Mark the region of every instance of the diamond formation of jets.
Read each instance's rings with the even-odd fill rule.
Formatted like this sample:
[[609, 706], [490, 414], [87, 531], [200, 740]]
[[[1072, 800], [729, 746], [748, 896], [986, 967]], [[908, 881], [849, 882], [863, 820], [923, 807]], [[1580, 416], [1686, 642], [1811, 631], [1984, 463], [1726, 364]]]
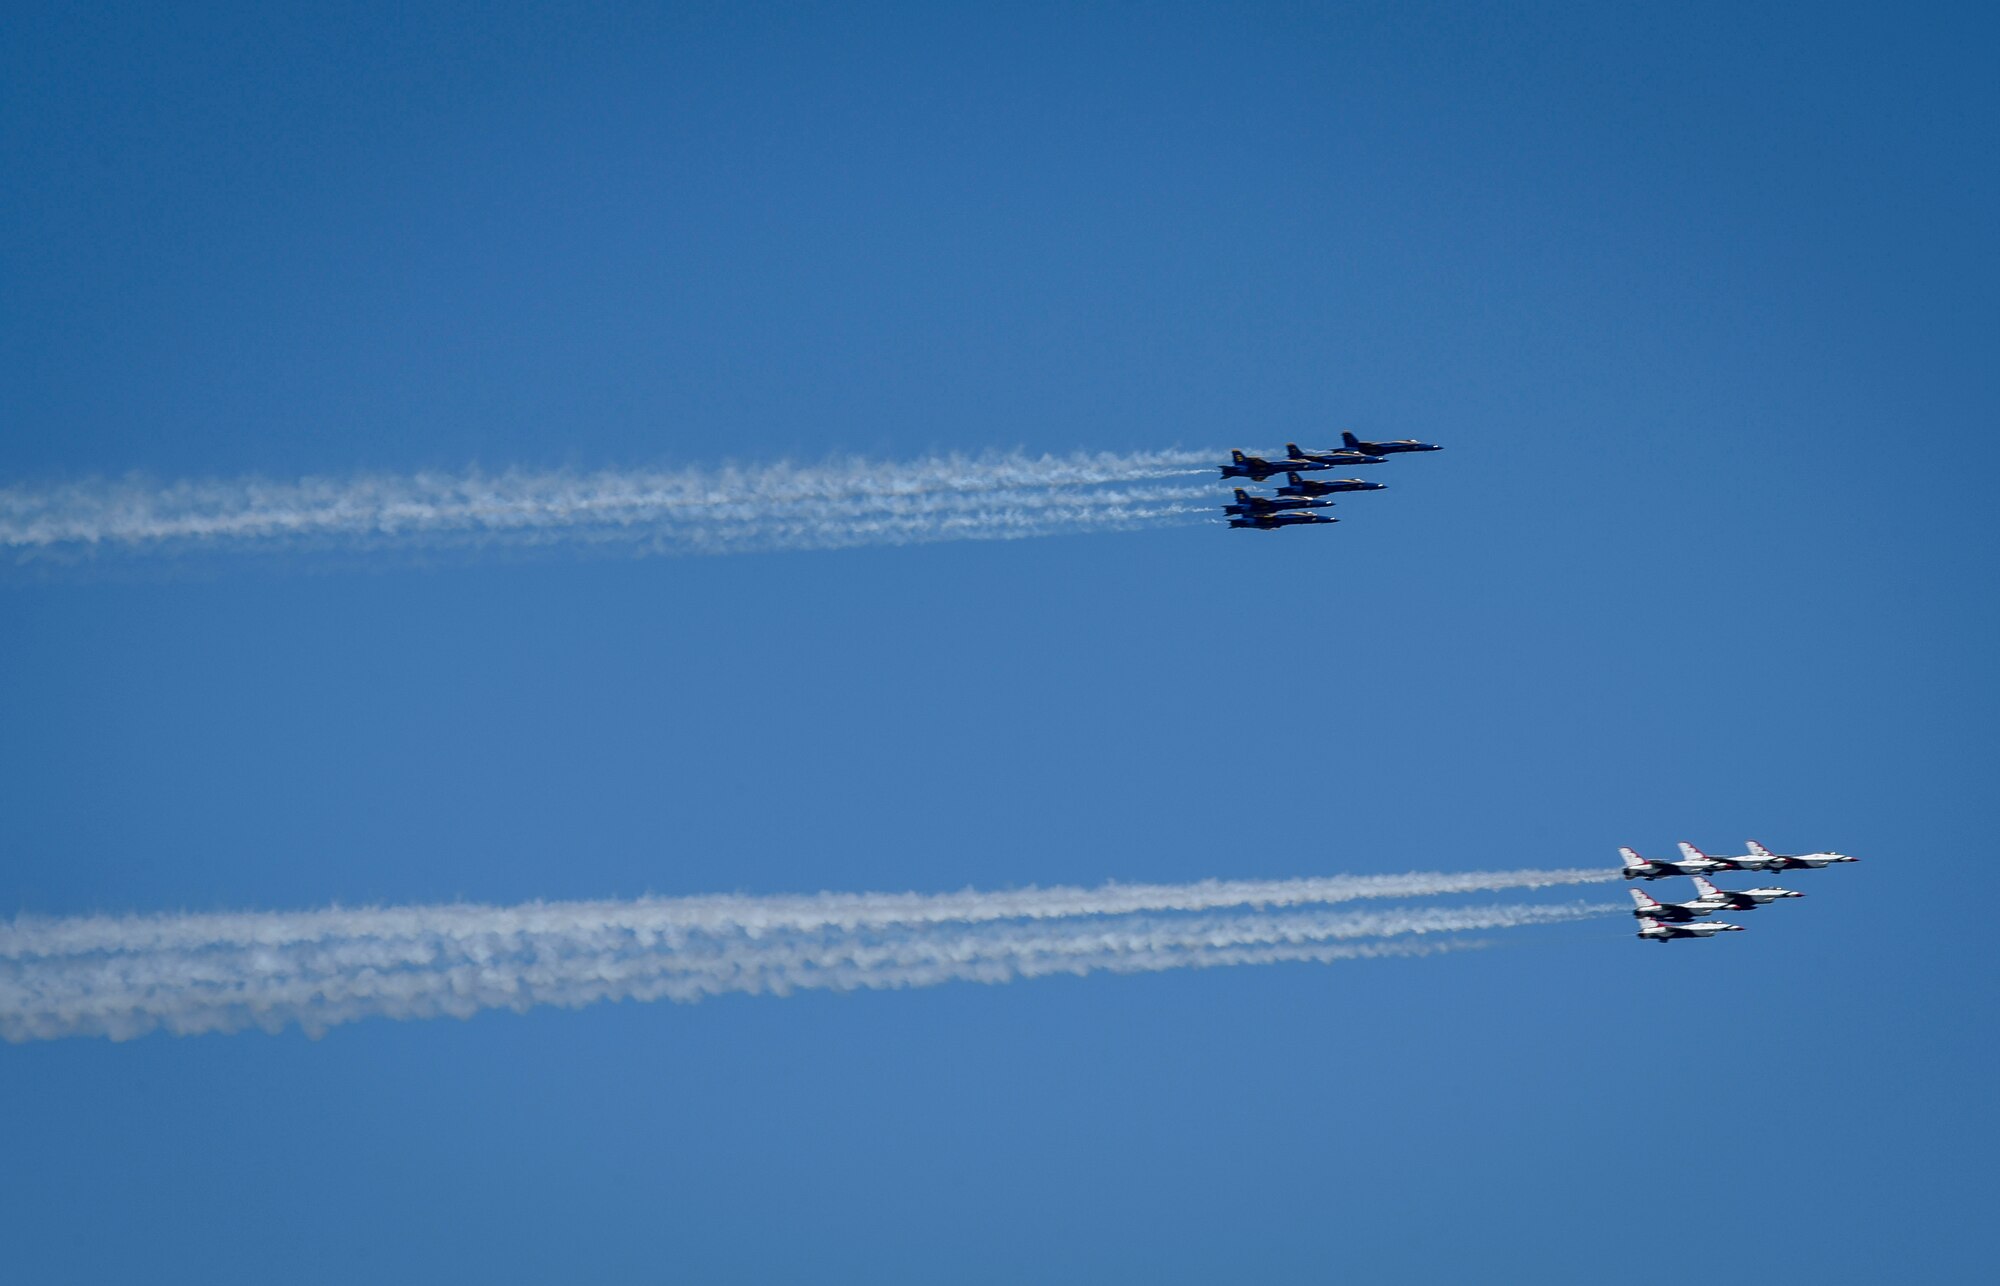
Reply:
[[1725, 891], [1707, 877], [1719, 871], [1784, 870], [1815, 869], [1856, 859], [1843, 853], [1821, 852], [1793, 855], [1775, 853], [1750, 840], [1747, 853], [1739, 857], [1715, 858], [1682, 841], [1679, 860], [1645, 858], [1629, 847], [1619, 849], [1622, 875], [1627, 880], [1653, 880], [1681, 876], [1691, 878], [1698, 896], [1686, 902], [1663, 902], [1636, 888], [1627, 889], [1634, 904], [1632, 913], [1640, 922], [1639, 938], [1662, 942], [1683, 938], [1706, 938], [1720, 932], [1739, 931], [1745, 926], [1707, 918], [1720, 912], [1752, 911], [1775, 901], [1804, 897], [1803, 893], [1774, 886]]
[[1384, 489], [1385, 484], [1356, 478], [1310, 479], [1300, 475], [1339, 467], [1382, 464], [1391, 454], [1442, 449], [1410, 439], [1381, 443], [1362, 443], [1349, 431], [1341, 448], [1309, 450], [1294, 442], [1287, 443], [1283, 457], [1268, 458], [1232, 449], [1230, 461], [1219, 466], [1222, 480], [1241, 478], [1259, 485], [1282, 473], [1288, 484], [1277, 488], [1275, 496], [1255, 496], [1238, 487], [1235, 502], [1224, 506], [1229, 528], [1276, 530], [1284, 527], [1329, 524], [1339, 521], [1331, 516], [1302, 512], [1332, 504], [1320, 498], [1339, 493]]

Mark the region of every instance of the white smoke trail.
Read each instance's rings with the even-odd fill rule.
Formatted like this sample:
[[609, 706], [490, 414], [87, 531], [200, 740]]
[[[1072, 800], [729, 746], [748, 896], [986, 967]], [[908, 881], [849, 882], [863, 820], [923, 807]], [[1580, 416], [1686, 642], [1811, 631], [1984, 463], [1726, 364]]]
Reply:
[[989, 960], [973, 957], [953, 962], [809, 967], [795, 971], [744, 969], [732, 979], [718, 973], [662, 969], [648, 973], [609, 962], [595, 964], [590, 979], [515, 978], [500, 968], [461, 966], [429, 975], [414, 973], [365, 975], [344, 988], [317, 981], [272, 979], [254, 994], [216, 995], [217, 974], [206, 975], [207, 994], [171, 1000], [157, 991], [135, 1002], [97, 995], [89, 1004], [58, 1008], [54, 999], [34, 1011], [0, 1009], [0, 1037], [14, 1043], [83, 1035], [106, 1036], [118, 1042], [161, 1030], [180, 1035], [236, 1032], [253, 1027], [275, 1034], [294, 1022], [315, 1039], [333, 1027], [378, 1016], [409, 1020], [440, 1017], [470, 1018], [483, 1010], [505, 1008], [520, 1012], [542, 1005], [576, 1008], [607, 1001], [693, 1003], [727, 991], [782, 996], [805, 990], [894, 990], [962, 982], [996, 985], [1019, 979], [1104, 972], [1126, 974], [1176, 969], [1422, 955], [1486, 948], [1486, 940], [1455, 937], [1431, 941], [1313, 942], [1155, 950], [1147, 948]]
[[0, 548], [22, 561], [106, 552], [169, 554], [211, 550], [438, 548], [622, 541], [646, 552], [700, 552], [1027, 535], [1169, 521], [1193, 511], [1207, 492], [1191, 487], [1131, 486], [1200, 473], [1208, 453], [1163, 451], [1120, 454], [942, 456], [903, 462], [854, 461], [709, 469], [478, 473], [305, 479], [295, 482], [246, 479], [154, 483], [136, 479], [0, 489]]
[[465, 1016], [489, 1007], [578, 1006], [609, 1000], [693, 999], [730, 992], [784, 994], [797, 990], [908, 987], [1101, 971], [1131, 971], [1374, 954], [1329, 946], [1358, 939], [1440, 934], [1562, 921], [1615, 912], [1617, 907], [1529, 905], [1349, 913], [1299, 911], [1158, 917], [1085, 915], [1012, 923], [894, 923], [818, 928], [639, 926], [629, 917], [530, 916], [490, 907], [485, 920], [440, 931], [415, 917], [400, 923], [322, 924], [323, 934], [272, 945], [251, 926], [233, 927], [206, 916], [211, 936], [163, 935], [177, 944], [99, 946], [0, 964], [0, 1035], [14, 1041], [84, 1034], [128, 1038], [159, 1027], [182, 1034], [298, 1023], [311, 1032], [364, 1017]]
[[886, 926], [1206, 911], [1232, 907], [1283, 908], [1376, 899], [1568, 886], [1616, 881], [1618, 872], [1603, 867], [1332, 876], [1275, 880], [1208, 880], [1183, 884], [1136, 883], [940, 893], [822, 893], [807, 895], [721, 895], [532, 903], [511, 907], [465, 904], [280, 912], [21, 918], [0, 925], [0, 960], [122, 951], [198, 950], [213, 947], [275, 947], [342, 938], [469, 938], [484, 934], [571, 934], [603, 929], [670, 940], [676, 935], [877, 928]]

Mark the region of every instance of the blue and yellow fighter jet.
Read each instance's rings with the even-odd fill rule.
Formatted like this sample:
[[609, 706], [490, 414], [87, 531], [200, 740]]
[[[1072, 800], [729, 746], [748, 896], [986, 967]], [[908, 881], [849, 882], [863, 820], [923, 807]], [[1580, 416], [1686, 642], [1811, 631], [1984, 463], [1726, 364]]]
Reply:
[[1314, 497], [1344, 492], [1384, 489], [1387, 484], [1352, 478], [1326, 480], [1302, 479], [1297, 472], [1287, 472], [1288, 485], [1277, 488], [1277, 495], [1282, 496]]
[[1343, 444], [1347, 449], [1377, 456], [1385, 456], [1390, 454], [1441, 450], [1441, 446], [1410, 439], [1376, 442], [1359, 440], [1352, 432], [1343, 432]]
[[1362, 451], [1341, 448], [1313, 451], [1303, 449], [1295, 443], [1287, 443], [1286, 448], [1291, 459], [1308, 461], [1321, 468], [1328, 468], [1344, 465], [1366, 465], [1384, 463], [1387, 457]]
[[1286, 510], [1242, 517], [1230, 517], [1228, 526], [1232, 528], [1254, 529], [1270, 531], [1289, 526], [1337, 523], [1338, 519], [1318, 513], [1298, 510]]
[[1251, 495], [1241, 488], [1234, 489], [1236, 502], [1224, 506], [1224, 513], [1237, 517], [1254, 517], [1279, 512], [1330, 507], [1334, 502], [1329, 500], [1301, 498], [1271, 498]]
[[1291, 471], [1310, 471], [1332, 467], [1295, 455], [1275, 461], [1245, 454], [1242, 450], [1231, 450], [1232, 462], [1220, 466], [1222, 478], [1243, 477], [1257, 483], [1263, 483], [1275, 474]]

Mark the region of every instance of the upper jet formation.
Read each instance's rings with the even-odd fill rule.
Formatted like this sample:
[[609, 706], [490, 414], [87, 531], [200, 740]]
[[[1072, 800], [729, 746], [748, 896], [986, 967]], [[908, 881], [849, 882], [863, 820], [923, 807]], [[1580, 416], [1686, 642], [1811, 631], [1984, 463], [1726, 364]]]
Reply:
[[1343, 442], [1346, 449], [1374, 456], [1385, 456], [1390, 454], [1441, 450], [1441, 446], [1409, 439], [1375, 442], [1361, 441], [1351, 432], [1343, 432]]

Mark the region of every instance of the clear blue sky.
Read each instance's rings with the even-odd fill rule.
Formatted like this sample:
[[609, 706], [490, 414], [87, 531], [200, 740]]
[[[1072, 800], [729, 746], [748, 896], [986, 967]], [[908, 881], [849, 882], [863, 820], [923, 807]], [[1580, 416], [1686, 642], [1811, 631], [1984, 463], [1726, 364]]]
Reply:
[[359, 7], [12, 6], [0, 30], [0, 484], [143, 472], [158, 477], [709, 462], [1017, 447], [1062, 451], [1415, 434], [1450, 449], [1393, 466], [1337, 529], [1251, 538], [1210, 529], [701, 560], [236, 565], [0, 580], [0, 914], [1180, 879], [1611, 862], [1615, 846], [1832, 846], [1864, 856], [1723, 942], [1654, 949], [1610, 922], [1532, 933], [1469, 956], [357, 1024], [333, 1032], [0, 1046], [0, 1274], [23, 1282], [1552, 1280], [1974, 1279], [1990, 1269], [1994, 714], [1997, 220], [1995, 22], [1980, 6], [1325, 6]]

